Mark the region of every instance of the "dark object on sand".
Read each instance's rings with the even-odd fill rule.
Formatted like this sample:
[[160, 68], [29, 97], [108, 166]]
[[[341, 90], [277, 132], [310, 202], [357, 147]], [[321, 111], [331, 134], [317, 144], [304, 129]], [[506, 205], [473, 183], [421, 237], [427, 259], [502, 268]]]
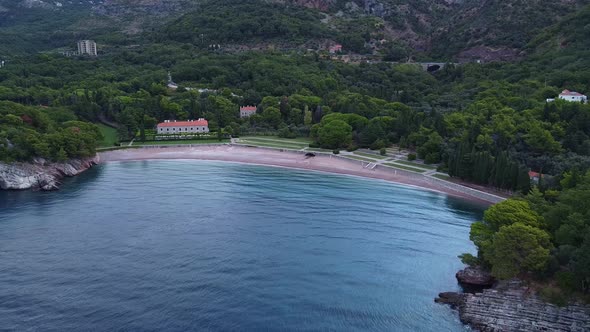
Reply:
[[311, 157], [315, 157], [316, 155], [315, 153], [309, 152], [305, 154], [305, 157], [309, 158]]

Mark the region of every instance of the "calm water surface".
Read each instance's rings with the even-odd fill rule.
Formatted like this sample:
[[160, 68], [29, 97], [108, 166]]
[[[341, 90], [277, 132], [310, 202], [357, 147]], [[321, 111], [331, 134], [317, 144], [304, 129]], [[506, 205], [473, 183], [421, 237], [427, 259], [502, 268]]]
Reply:
[[456, 255], [474, 249], [468, 238], [469, 224], [481, 216], [482, 207], [442, 195], [372, 180], [277, 168], [226, 163], [191, 161], [146, 161], [105, 164], [69, 181], [59, 192], [0, 192], [0, 330], [83, 331], [294, 330], [460, 331], [465, 329], [450, 308], [432, 302], [439, 291], [458, 290], [454, 275], [461, 265]]

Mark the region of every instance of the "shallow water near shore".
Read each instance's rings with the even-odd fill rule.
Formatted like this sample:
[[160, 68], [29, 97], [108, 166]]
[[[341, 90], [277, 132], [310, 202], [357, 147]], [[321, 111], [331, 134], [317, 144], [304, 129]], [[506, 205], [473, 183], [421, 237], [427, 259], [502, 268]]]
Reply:
[[59, 192], [0, 192], [0, 316], [3, 328], [11, 330], [169, 330], [334, 330], [457, 331], [465, 329], [452, 309], [432, 302], [438, 292], [460, 290], [453, 275], [462, 265], [456, 255], [475, 250], [469, 239], [469, 224], [481, 217], [483, 207], [457, 198], [375, 180], [299, 170], [219, 162], [174, 160], [106, 163], [67, 181]]

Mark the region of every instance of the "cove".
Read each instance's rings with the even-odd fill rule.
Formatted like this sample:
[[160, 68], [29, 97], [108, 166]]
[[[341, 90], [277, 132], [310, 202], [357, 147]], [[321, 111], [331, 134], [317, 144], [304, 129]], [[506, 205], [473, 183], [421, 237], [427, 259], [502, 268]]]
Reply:
[[217, 162], [175, 161], [108, 162], [66, 182], [58, 192], [0, 192], [0, 315], [3, 327], [10, 330], [143, 330], [320, 330], [457, 331], [465, 329], [450, 308], [432, 302], [441, 290], [460, 290], [453, 275], [462, 265], [456, 255], [475, 250], [469, 239], [469, 224], [480, 218], [484, 207], [445, 195], [374, 180], [322, 173], [261, 166]]

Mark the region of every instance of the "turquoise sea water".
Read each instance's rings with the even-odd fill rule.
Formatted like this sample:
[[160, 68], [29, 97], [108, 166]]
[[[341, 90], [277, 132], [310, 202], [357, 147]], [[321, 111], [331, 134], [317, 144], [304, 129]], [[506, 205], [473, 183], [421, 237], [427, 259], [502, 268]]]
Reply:
[[433, 302], [438, 292], [459, 290], [453, 274], [462, 266], [456, 255], [475, 250], [468, 238], [469, 224], [481, 217], [482, 207], [440, 194], [408, 188], [380, 181], [313, 172], [229, 163], [194, 161], [143, 161], [101, 165], [78, 177], [68, 180], [59, 192], [0, 192], [0, 330], [82, 331], [297, 330], [459, 331], [465, 329], [451, 309]]

